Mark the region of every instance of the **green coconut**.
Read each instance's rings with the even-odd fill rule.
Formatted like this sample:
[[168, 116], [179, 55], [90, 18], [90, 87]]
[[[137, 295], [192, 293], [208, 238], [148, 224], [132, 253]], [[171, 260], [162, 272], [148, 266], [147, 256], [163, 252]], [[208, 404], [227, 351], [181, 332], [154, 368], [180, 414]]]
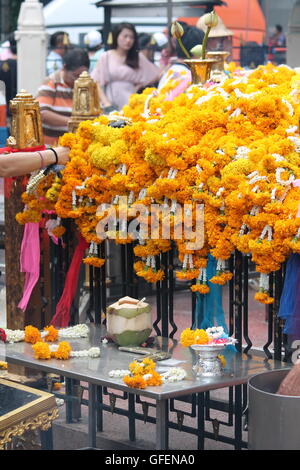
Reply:
[[141, 314], [151, 312], [151, 306], [147, 303], [127, 296], [120, 299], [116, 302], [107, 308], [107, 314], [121, 316], [128, 319], [133, 318]]
[[140, 300], [132, 298], [127, 296], [122, 298], [107, 308], [107, 334], [114, 342], [121, 346], [138, 346], [145, 342], [150, 335], [152, 330], [151, 307], [148, 303], [144, 302], [144, 299]]

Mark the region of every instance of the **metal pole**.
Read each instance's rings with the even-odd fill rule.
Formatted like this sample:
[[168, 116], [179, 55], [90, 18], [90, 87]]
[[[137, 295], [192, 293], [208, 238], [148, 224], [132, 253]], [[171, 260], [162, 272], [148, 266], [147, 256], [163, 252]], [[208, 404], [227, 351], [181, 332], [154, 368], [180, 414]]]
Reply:
[[172, 22], [173, 16], [173, 9], [172, 0], [167, 0], [167, 17], [168, 31], [170, 30]]

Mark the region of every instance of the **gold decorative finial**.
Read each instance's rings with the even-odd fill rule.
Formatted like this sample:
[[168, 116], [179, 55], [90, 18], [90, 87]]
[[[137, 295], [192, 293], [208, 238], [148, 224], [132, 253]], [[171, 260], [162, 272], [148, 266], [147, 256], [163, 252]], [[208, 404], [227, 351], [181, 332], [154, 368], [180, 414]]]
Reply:
[[7, 145], [13, 148], [22, 149], [31, 147], [42, 146], [44, 142], [43, 139], [42, 126], [39, 103], [34, 99], [32, 95], [25, 90], [23, 88], [10, 103], [10, 109], [12, 117], [11, 120], [11, 135], [7, 140]]
[[76, 132], [80, 122], [87, 120], [92, 120], [98, 117], [101, 113], [100, 101], [97, 84], [90, 76], [88, 72], [84, 71], [76, 81], [75, 80], [73, 95], [73, 106], [71, 119], [69, 123], [69, 132]]

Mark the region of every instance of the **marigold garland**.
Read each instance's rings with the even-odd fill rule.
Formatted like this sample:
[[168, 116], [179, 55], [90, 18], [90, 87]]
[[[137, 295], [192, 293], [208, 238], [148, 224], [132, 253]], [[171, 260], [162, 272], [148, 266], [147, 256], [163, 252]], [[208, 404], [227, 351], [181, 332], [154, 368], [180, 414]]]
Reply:
[[[192, 254], [193, 265], [176, 272], [177, 278], [188, 280], [199, 279], [191, 288], [193, 292], [208, 293], [207, 283], [198, 278], [199, 269], [205, 268], [205, 261], [197, 263], [201, 250], [205, 250], [204, 261], [209, 253], [224, 263], [235, 249], [250, 254], [258, 272], [267, 274], [278, 269], [291, 253], [300, 251], [297, 233], [300, 225], [297, 217], [300, 200], [300, 189], [293, 183], [300, 178], [300, 137], [298, 131], [298, 117], [300, 113], [299, 75], [287, 66], [265, 65], [248, 72], [231, 64], [227, 67], [231, 74], [218, 84], [210, 83], [205, 87], [192, 87], [172, 100], [167, 97], [177, 82], [172, 81], [158, 93], [149, 88], [141, 94], [133, 95], [122, 111], [124, 116], [132, 121], [131, 125], [120, 128], [108, 127], [109, 119], [103, 116], [80, 124], [76, 134], [67, 133], [60, 140], [60, 144], [70, 147], [70, 160], [60, 176], [51, 173], [23, 194], [24, 212], [16, 216], [19, 223], [38, 222], [48, 211], [52, 211], [62, 218], [73, 218], [82, 236], [89, 242], [100, 243], [97, 233], [97, 225], [104, 215], [97, 210], [103, 203], [117, 207], [121, 197], [127, 198], [124, 207], [133, 210], [140, 202], [150, 210], [140, 218], [149, 229], [151, 222], [151, 201], [170, 211], [157, 216], [158, 237], [162, 242], [146, 242], [135, 247], [135, 254], [139, 259], [135, 264], [136, 273], [148, 282], [160, 282], [164, 277], [164, 271], [146, 263], [149, 256], [158, 256], [170, 247], [170, 240], [175, 242], [182, 264], [185, 254]], [[186, 247], [191, 240], [183, 231], [181, 237], [176, 237], [176, 231], [183, 228], [179, 212], [184, 204], [190, 205], [190, 217], [186, 222], [186, 227], [198, 234], [196, 223], [196, 206], [204, 203], [204, 245], [194, 250]], [[233, 277], [224, 269], [207, 281], [223, 285]], [[132, 236], [119, 237], [123, 232], [122, 226], [111, 231], [117, 244], [133, 242]], [[266, 291], [255, 295], [260, 302], [271, 302]], [[102, 261], [87, 257], [83, 262], [99, 266]], [[161, 233], [169, 226], [171, 235], [161, 238]], [[62, 227], [56, 227], [54, 234], [62, 237]]]

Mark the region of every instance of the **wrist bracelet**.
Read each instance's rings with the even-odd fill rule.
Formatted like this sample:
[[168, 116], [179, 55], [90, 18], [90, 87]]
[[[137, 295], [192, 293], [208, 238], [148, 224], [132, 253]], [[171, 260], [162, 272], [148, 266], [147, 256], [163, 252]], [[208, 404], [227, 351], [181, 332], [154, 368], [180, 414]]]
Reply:
[[54, 151], [53, 152], [55, 156], [55, 161], [54, 165], [57, 165], [58, 163], [58, 157], [57, 153], [54, 148], [49, 148], [48, 150]]
[[45, 164], [43, 156], [41, 152], [39, 151], [36, 152], [39, 154], [41, 161], [41, 165], [40, 167], [41, 169], [45, 167]]

